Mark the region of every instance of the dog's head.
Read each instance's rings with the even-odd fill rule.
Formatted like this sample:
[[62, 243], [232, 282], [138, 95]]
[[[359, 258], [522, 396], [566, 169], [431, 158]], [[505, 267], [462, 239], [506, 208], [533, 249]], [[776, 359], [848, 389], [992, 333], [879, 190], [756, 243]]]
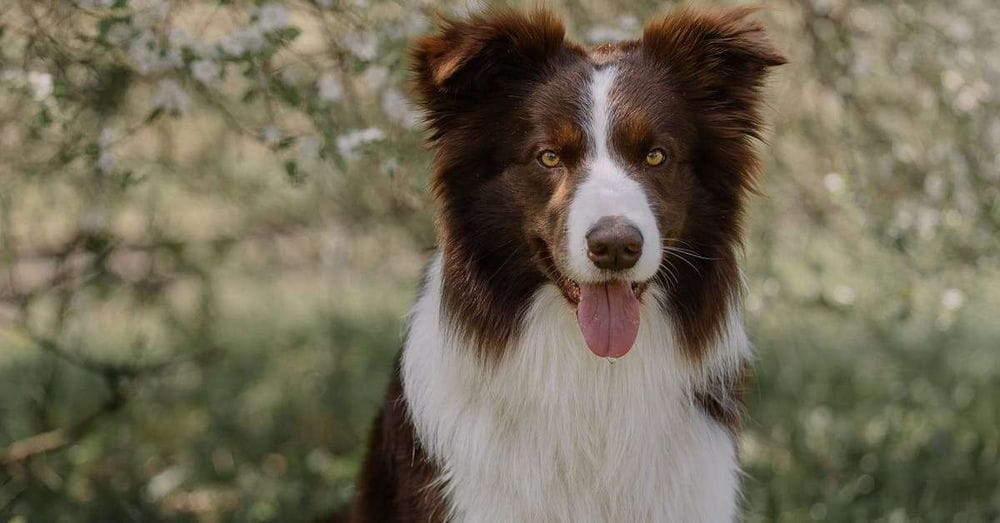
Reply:
[[449, 312], [483, 349], [502, 348], [516, 333], [531, 296], [542, 284], [556, 284], [577, 316], [584, 339], [595, 355], [617, 357], [629, 351], [638, 330], [641, 300], [649, 286], [660, 286], [663, 308], [676, 320], [686, 350], [696, 356], [715, 335], [738, 283], [734, 258], [745, 195], [754, 185], [757, 162], [751, 142], [762, 130], [758, 108], [766, 69], [785, 62], [746, 8], [707, 12], [679, 11], [648, 23], [640, 40], [586, 47], [567, 41], [560, 21], [550, 13], [501, 10], [459, 21], [443, 20], [437, 32], [418, 41], [413, 50], [416, 92], [425, 112], [435, 154], [434, 188], [439, 207], [438, 222], [444, 258], [445, 302]]

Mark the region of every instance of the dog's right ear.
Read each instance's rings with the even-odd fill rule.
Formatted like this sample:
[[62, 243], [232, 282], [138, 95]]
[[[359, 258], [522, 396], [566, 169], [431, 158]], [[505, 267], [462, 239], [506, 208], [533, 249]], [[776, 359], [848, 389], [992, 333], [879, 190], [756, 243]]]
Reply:
[[563, 48], [565, 32], [563, 25], [551, 12], [543, 10], [525, 13], [509, 9], [497, 9], [463, 20], [441, 18], [437, 31], [418, 40], [411, 49], [416, 92], [419, 102], [426, 112], [432, 128], [439, 128], [441, 113], [458, 110], [465, 104], [480, 102], [485, 97], [505, 94], [506, 89], [542, 76], [547, 62]]

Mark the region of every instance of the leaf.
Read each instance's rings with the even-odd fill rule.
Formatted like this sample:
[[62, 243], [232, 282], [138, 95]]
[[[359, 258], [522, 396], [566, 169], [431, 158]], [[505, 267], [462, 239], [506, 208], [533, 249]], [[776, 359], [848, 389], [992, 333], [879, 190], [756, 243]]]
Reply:
[[280, 29], [274, 34], [281, 42], [287, 44], [294, 40], [301, 34], [301, 30], [299, 28], [292, 26]]
[[139, 184], [145, 180], [145, 177], [140, 176], [136, 174], [134, 170], [129, 169], [123, 172], [119, 181], [121, 189], [127, 189], [134, 186]]
[[108, 16], [101, 19], [98, 23], [98, 35], [100, 40], [105, 41], [107, 34], [111, 27], [118, 23], [123, 23], [127, 24], [131, 22], [131, 16], [125, 16], [115, 15], [113, 16]]
[[148, 124], [158, 119], [165, 111], [163, 107], [157, 107], [152, 111], [148, 114], [144, 120], [144, 123]]
[[295, 185], [298, 185], [304, 182], [306, 176], [299, 170], [298, 163], [294, 160], [287, 160], [284, 165], [287, 177], [290, 182]]
[[48, 107], [43, 107], [41, 111], [36, 115], [36, 126], [43, 128], [48, 127], [53, 121], [52, 116]]
[[273, 79], [271, 83], [271, 91], [281, 99], [293, 107], [297, 107], [302, 103], [302, 98], [296, 88], [278, 79]]

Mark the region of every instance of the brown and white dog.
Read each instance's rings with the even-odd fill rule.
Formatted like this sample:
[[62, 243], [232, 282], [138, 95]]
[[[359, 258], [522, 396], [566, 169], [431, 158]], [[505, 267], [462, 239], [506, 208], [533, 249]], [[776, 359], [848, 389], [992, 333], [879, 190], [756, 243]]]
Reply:
[[736, 441], [749, 348], [740, 315], [741, 287], [737, 259], [745, 197], [753, 189], [758, 162], [752, 145], [761, 134], [761, 91], [767, 69], [785, 62], [758, 23], [748, 20], [749, 8], [716, 11], [678, 11], [647, 24], [640, 40], [586, 47], [565, 40], [562, 23], [550, 13], [498, 10], [460, 21], [448, 21], [413, 47], [417, 94], [426, 114], [434, 158], [433, 190], [436, 198], [439, 249], [429, 266], [387, 399], [375, 425], [352, 513], [355, 521], [732, 521], [737, 515], [739, 476]]

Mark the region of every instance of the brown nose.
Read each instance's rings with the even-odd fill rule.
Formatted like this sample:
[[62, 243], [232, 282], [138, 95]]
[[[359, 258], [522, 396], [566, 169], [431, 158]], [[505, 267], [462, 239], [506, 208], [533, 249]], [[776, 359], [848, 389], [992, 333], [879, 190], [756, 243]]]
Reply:
[[586, 236], [588, 251], [588, 256], [598, 268], [612, 270], [623, 270], [631, 268], [636, 264], [642, 252], [643, 238], [638, 228], [626, 219], [620, 216], [606, 216], [599, 219]]

